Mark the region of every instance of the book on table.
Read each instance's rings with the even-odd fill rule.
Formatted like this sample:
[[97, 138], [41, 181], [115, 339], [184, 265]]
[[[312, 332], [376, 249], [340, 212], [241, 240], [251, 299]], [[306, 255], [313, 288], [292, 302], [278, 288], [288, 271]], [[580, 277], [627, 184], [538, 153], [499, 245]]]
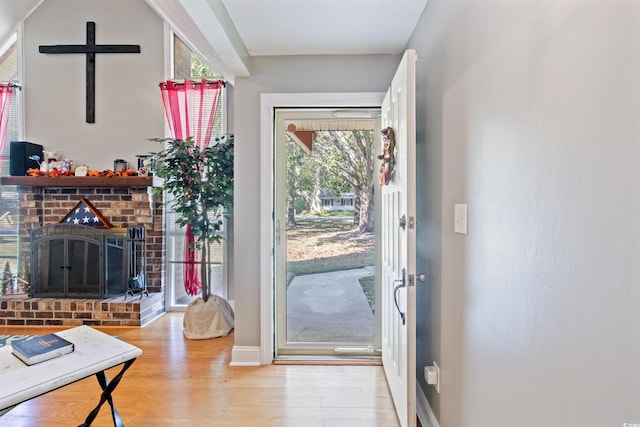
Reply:
[[26, 364], [31, 365], [70, 353], [74, 351], [74, 344], [55, 334], [48, 334], [25, 340], [11, 343], [12, 347], [12, 353]]

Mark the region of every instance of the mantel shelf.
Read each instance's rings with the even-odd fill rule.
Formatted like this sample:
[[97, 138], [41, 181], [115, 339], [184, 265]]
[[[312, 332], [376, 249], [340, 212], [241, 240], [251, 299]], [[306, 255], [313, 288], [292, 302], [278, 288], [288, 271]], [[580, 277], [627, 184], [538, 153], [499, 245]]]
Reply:
[[5, 185], [13, 185], [25, 187], [49, 187], [82, 188], [105, 188], [128, 187], [151, 187], [153, 184], [153, 177], [145, 176], [136, 176], [124, 177], [120, 176], [108, 177], [79, 177], [71, 176], [67, 177], [63, 176], [56, 177], [40, 176], [35, 177], [27, 176], [5, 176], [0, 178], [0, 184]]

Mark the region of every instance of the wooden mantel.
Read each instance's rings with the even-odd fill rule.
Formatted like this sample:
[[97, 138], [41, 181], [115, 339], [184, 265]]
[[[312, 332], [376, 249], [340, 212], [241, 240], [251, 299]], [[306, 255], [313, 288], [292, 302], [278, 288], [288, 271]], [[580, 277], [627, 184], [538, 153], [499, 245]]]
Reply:
[[46, 176], [5, 176], [0, 178], [0, 184], [5, 185], [13, 185], [27, 187], [55, 187], [78, 188], [105, 188], [128, 187], [151, 187], [153, 184], [153, 177], [145, 176], [133, 176], [125, 177], [121, 176], [107, 177], [89, 177], [61, 176], [53, 178]]

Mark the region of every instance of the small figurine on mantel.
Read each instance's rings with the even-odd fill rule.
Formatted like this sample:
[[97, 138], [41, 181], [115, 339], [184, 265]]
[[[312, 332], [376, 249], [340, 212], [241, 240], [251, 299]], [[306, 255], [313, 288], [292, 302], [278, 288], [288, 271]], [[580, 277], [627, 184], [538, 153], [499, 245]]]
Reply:
[[60, 154], [57, 150], [52, 150], [48, 151], [43, 149], [43, 160], [41, 164], [40, 163], [40, 168], [41, 172], [50, 172], [54, 169], [61, 169], [63, 163], [58, 161]]
[[69, 159], [64, 159], [62, 162], [62, 166], [60, 170], [64, 173], [67, 173], [73, 171], [74, 169], [73, 161]]
[[87, 165], [83, 165], [81, 166], [77, 166], [75, 170], [75, 176], [82, 177], [87, 176], [89, 170]]

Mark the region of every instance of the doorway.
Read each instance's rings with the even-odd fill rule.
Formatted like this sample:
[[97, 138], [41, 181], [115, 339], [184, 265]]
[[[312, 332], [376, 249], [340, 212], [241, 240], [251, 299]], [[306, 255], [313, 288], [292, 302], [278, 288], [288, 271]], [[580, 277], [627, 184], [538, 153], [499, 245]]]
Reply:
[[[234, 349], [233, 359], [237, 365], [253, 363], [271, 364], [277, 353], [275, 349], [275, 315], [274, 310], [275, 256], [276, 238], [275, 227], [274, 160], [275, 112], [277, 108], [325, 107], [329, 108], [374, 107], [386, 105], [384, 109], [385, 116], [393, 119], [384, 126], [398, 127], [398, 142], [409, 151], [398, 156], [400, 170], [409, 165], [415, 157], [415, 51], [407, 50], [390, 86], [386, 93], [266, 93], [261, 95], [260, 156], [260, 215], [259, 253], [260, 257], [260, 347]], [[384, 343], [405, 349], [402, 353], [383, 350], [388, 354], [397, 354], [397, 358], [382, 357], [389, 384], [393, 383], [394, 403], [403, 425], [415, 426], [416, 367], [415, 354], [415, 224], [411, 217], [415, 218], [415, 175], [408, 174], [401, 182], [412, 185], [402, 200], [411, 200], [410, 210], [403, 214], [408, 221], [389, 223], [395, 228], [406, 224], [398, 234], [402, 236], [403, 247], [391, 250], [385, 246], [385, 252], [402, 253], [411, 256], [407, 263], [407, 274], [397, 283], [398, 276], [390, 276], [392, 288], [388, 289], [384, 300], [380, 301], [384, 326], [393, 325], [397, 328], [387, 328]], [[394, 96], [392, 104], [401, 108], [388, 108], [389, 95], [403, 93], [401, 101]], [[381, 262], [376, 264], [376, 277], [382, 278]], [[381, 234], [381, 221], [377, 221], [376, 236]], [[381, 206], [381, 197], [376, 196], [376, 206]]]
[[376, 300], [380, 292], [375, 267], [376, 235], [375, 231], [374, 160], [380, 133], [380, 108], [307, 108], [277, 108], [274, 115], [275, 147], [274, 224], [275, 258], [274, 266], [275, 354], [276, 358], [299, 357], [378, 357], [380, 353], [380, 311], [376, 312]]

